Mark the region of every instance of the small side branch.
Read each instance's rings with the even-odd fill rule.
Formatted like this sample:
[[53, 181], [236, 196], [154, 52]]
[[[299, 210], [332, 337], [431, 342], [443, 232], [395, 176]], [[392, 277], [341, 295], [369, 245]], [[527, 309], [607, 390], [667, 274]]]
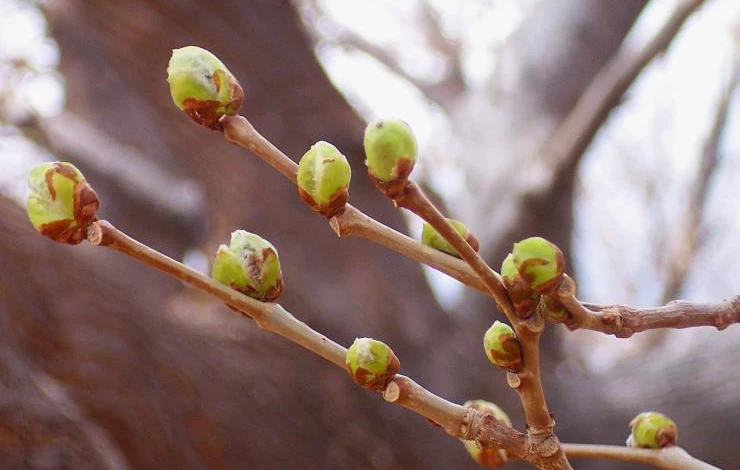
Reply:
[[716, 467], [699, 460], [693, 457], [680, 447], [670, 447], [662, 449], [646, 449], [617, 446], [563, 443], [562, 447], [570, 459], [601, 459], [648, 464], [660, 468], [671, 470], [721, 470]]
[[[367, 216], [361, 211], [348, 204], [342, 212], [330, 220], [331, 227], [338, 236], [357, 236], [371, 241], [431, 267], [450, 276], [458, 281], [484, 293], [488, 294], [487, 287], [470, 267], [459, 259], [429, 248]], [[226, 140], [249, 150], [278, 171], [290, 181], [296, 184], [297, 164], [260, 134], [247, 119], [241, 116], [226, 116], [221, 120]]]
[[722, 330], [733, 324], [740, 323], [740, 295], [716, 303], [699, 303], [677, 300], [660, 307], [641, 309], [625, 305], [601, 305], [582, 303], [575, 297], [575, 285], [571, 278], [566, 278], [559, 288], [558, 297], [573, 318], [565, 324], [571, 329], [588, 329], [623, 338], [629, 337], [636, 333], [653, 329], [664, 328], [680, 329], [703, 326], [710, 326]]

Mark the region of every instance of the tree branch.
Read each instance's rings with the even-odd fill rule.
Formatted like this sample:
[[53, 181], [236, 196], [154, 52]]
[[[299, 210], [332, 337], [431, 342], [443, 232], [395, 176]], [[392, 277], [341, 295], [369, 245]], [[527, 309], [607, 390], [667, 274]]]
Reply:
[[623, 47], [599, 72], [589, 85], [572, 110], [555, 132], [544, 148], [545, 152], [553, 155], [552, 164], [555, 171], [551, 172], [551, 182], [557, 181], [560, 172], [575, 165], [580, 159], [598, 131], [606, 120], [609, 114], [642, 71], [655, 57], [666, 49], [689, 16], [702, 4], [704, 0], [682, 0], [667, 21], [654, 37], [637, 53]]
[[661, 468], [671, 470], [721, 470], [716, 467], [694, 458], [683, 449], [675, 446], [662, 449], [647, 449], [617, 446], [563, 443], [562, 446], [569, 458], [607, 459], [621, 461], [649, 464]]
[[[330, 225], [338, 236], [355, 236], [362, 237], [447, 274], [461, 282], [484, 293], [488, 293], [487, 287], [470, 267], [464, 262], [456, 258], [424, 246], [420, 243], [392, 229], [369, 217], [348, 203], [345, 210], [330, 220]], [[226, 116], [221, 120], [225, 137], [230, 142], [249, 150], [275, 169], [296, 185], [297, 164], [265, 138], [242, 116]]]
[[[322, 20], [327, 23], [332, 31], [330, 37], [315, 35], [319, 39], [346, 49], [353, 49], [366, 54], [376, 60], [391, 72], [407, 82], [417, 89], [431, 102], [448, 112], [455, 98], [464, 92], [465, 86], [460, 63], [460, 51], [457, 43], [444, 37], [434, 19], [434, 14], [428, 5], [420, 5], [419, 16], [419, 22], [423, 28], [428, 45], [436, 52], [443, 56], [451, 65], [449, 74], [439, 82], [430, 82], [411, 73], [405, 68], [400, 60], [386, 48], [370, 41], [361, 35], [337, 22], [324, 13]], [[312, 1], [312, 8], [317, 11], [321, 10], [320, 6]]]
[[715, 303], [699, 303], [677, 300], [660, 307], [640, 309], [624, 305], [601, 305], [582, 303], [575, 298], [575, 283], [567, 276], [560, 285], [557, 295], [572, 317], [565, 325], [570, 329], [589, 329], [622, 338], [630, 337], [635, 333], [660, 328], [670, 328], [679, 329], [702, 326], [712, 326], [721, 331], [733, 324], [740, 323], [740, 295]]
[[[526, 319], [519, 318], [514, 309], [505, 287], [501, 279], [426, 197], [419, 187], [410, 180], [401, 194], [393, 198], [394, 203], [415, 213], [433, 227], [455, 250], [466, 263], [471, 267], [484, 283], [500, 309], [505, 313], [515, 331], [521, 347], [523, 365], [522, 370], [516, 373], [508, 372], [508, 383], [518, 393], [524, 409], [526, 418], [528, 440], [538, 449], [537, 454], [548, 457], [544, 463], [555, 468], [570, 469], [570, 465], [560, 448], [557, 438], [554, 433], [555, 422], [548, 409], [541, 381], [539, 359], [539, 340], [544, 327], [544, 319], [538, 314]], [[553, 449], [545, 451], [539, 446], [547, 446]]]
[[[223, 285], [135, 240], [117, 229], [107, 221], [95, 221], [88, 229], [87, 238], [93, 246], [105, 246], [116, 250], [217, 298], [255, 321], [259, 327], [277, 334], [301, 346], [346, 371], [346, 349], [297, 319], [279, 304], [260, 302]], [[494, 423], [490, 422], [491, 417], [476, 410], [452, 403], [428, 391], [409, 378], [401, 375], [396, 375], [381, 393], [386, 401], [409, 409], [439, 425], [452, 436], [466, 440], [479, 439], [508, 451], [514, 457], [538, 459], [529, 455], [529, 446], [522, 434], [500, 421], [493, 419]]]
[[[659, 328], [686, 328], [696, 326], [715, 326], [721, 329], [730, 324], [740, 322], [736, 311], [729, 314], [726, 310], [713, 315], [707, 306], [702, 314], [694, 320], [684, 316], [680, 322], [673, 315], [668, 322], [661, 312], [663, 307], [651, 309], [638, 309], [621, 305], [619, 311], [628, 312], [625, 317], [636, 329], [623, 328], [615, 323], [622, 320], [621, 316], [610, 313], [614, 307], [588, 304], [591, 311], [575, 298], [575, 283], [571, 280], [561, 284], [560, 300], [575, 318], [566, 325], [572, 329], [583, 328], [626, 337], [636, 332]], [[487, 295], [493, 296], [487, 285], [469, 265], [459, 259], [429, 248], [367, 216], [359, 210], [348, 204], [344, 211], [330, 220], [331, 228], [340, 236], [355, 236], [367, 239], [439, 271]], [[248, 149], [274, 168], [289, 180], [296, 184], [297, 164], [261, 135], [245, 117], [237, 116], [225, 116], [222, 120], [225, 138], [230, 142]]]

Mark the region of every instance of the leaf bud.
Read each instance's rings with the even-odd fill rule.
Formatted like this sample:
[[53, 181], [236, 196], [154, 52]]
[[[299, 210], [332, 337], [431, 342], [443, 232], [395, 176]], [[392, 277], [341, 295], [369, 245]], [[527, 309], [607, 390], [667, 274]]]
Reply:
[[167, 70], [171, 95], [175, 104], [197, 123], [212, 129], [221, 130], [220, 120], [223, 115], [233, 115], [237, 113], [243, 101], [244, 93], [237, 80], [220, 60], [209, 51], [195, 46], [188, 46], [173, 50]]
[[402, 193], [406, 185], [417, 158], [417, 141], [410, 127], [403, 121], [395, 119], [375, 120], [367, 126], [364, 137], [364, 146], [366, 154], [366, 164], [370, 176], [376, 186], [389, 197], [394, 198]]
[[283, 283], [280, 264], [277, 251], [269, 242], [257, 235], [241, 230], [232, 232], [230, 246], [221, 245], [218, 250], [212, 268], [212, 278], [217, 281], [249, 296], [258, 300], [268, 302], [276, 300], [283, 291]]
[[496, 320], [491, 327], [486, 332], [484, 336], [484, 350], [491, 363], [515, 373], [520, 371], [523, 365], [521, 347], [513, 329], [509, 325]]
[[521, 276], [529, 286], [541, 294], [547, 294], [557, 287], [562, 278], [564, 267], [564, 258], [560, 249], [555, 245], [541, 237], [531, 237], [514, 244], [512, 255], [513, 262]]
[[546, 295], [541, 297], [540, 302], [543, 314], [546, 319], [554, 323], [564, 323], [571, 319], [571, 315], [560, 301], [556, 294]]
[[637, 415], [630, 423], [631, 433], [627, 440], [627, 446], [657, 449], [677, 445], [678, 433], [676, 424], [668, 417], [658, 412], [644, 412]]
[[[461, 440], [472, 459], [481, 466], [490, 468], [494, 468], [502, 466], [507, 462], [507, 456], [506, 451], [495, 447], [482, 448], [475, 440]], [[485, 414], [490, 414], [496, 419], [510, 426], [512, 425], [511, 421], [507, 414], [499, 407], [493, 403], [483, 400], [472, 400], [466, 402], [463, 406], [475, 409]]]
[[[456, 257], [461, 258], [456, 250], [441, 236], [437, 230], [428, 223], [424, 222], [421, 237], [422, 244]], [[446, 219], [459, 235], [461, 235], [476, 252], [479, 250], [479, 243], [477, 239], [467, 228], [464, 223], [451, 219]]]
[[400, 370], [400, 363], [390, 347], [384, 343], [370, 338], [357, 338], [347, 351], [346, 360], [347, 369], [355, 382], [363, 387], [379, 391], [384, 389], [387, 384]]
[[318, 141], [301, 158], [298, 166], [297, 179], [299, 194], [302, 199], [314, 210], [329, 218], [333, 217], [346, 205], [348, 197], [348, 189], [351, 177], [350, 165], [344, 155], [333, 145], [324, 141]]
[[513, 261], [513, 256], [510, 252], [503, 261], [501, 269], [501, 277], [514, 307], [515, 311], [520, 318], [527, 318], [534, 313], [538, 304], [540, 295], [522, 278]]
[[96, 213], [99, 207], [99, 200], [97, 194], [86, 181], [83, 175], [74, 165], [64, 162], [47, 162], [36, 166], [30, 171], [28, 180], [29, 192], [26, 209], [30, 221], [40, 234], [58, 242], [70, 244], [77, 244], [85, 239], [87, 227], [96, 220]]

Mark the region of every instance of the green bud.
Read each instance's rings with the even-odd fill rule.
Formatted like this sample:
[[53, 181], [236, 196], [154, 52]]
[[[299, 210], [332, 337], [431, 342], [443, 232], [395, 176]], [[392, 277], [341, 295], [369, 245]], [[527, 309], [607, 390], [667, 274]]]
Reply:
[[637, 415], [630, 423], [631, 433], [627, 440], [627, 446], [657, 449], [676, 445], [678, 436], [677, 426], [669, 417], [657, 412], [644, 412]]
[[564, 267], [564, 256], [558, 247], [541, 237], [531, 237], [514, 244], [513, 253], [513, 262], [523, 279], [535, 290], [541, 294], [547, 294], [557, 287], [562, 278]]
[[[481, 466], [490, 468], [494, 468], [502, 466], [507, 462], [507, 456], [506, 451], [493, 447], [482, 448], [476, 441], [470, 440], [469, 441], [463, 440], [464, 446], [473, 460]], [[489, 414], [498, 420], [510, 426], [512, 425], [511, 421], [507, 414], [499, 407], [493, 403], [482, 400], [472, 400], [465, 403], [463, 406], [475, 409], [485, 414]]]
[[364, 387], [375, 390], [383, 390], [388, 383], [400, 370], [400, 362], [390, 348], [385, 343], [369, 338], [357, 338], [347, 351], [346, 364], [349, 372], [355, 382]]
[[571, 318], [570, 314], [560, 301], [555, 294], [544, 296], [542, 296], [540, 300], [542, 310], [545, 317], [548, 320], [555, 323], [564, 323]]
[[86, 238], [86, 228], [96, 220], [96, 213], [99, 207], [99, 200], [97, 194], [87, 182], [82, 174], [74, 165], [64, 162], [48, 162], [36, 166], [30, 171], [28, 182], [30, 192], [27, 201], [27, 213], [31, 222], [40, 234], [58, 242], [70, 244], [77, 244]]
[[513, 329], [508, 325], [499, 321], [495, 321], [491, 327], [486, 332], [484, 336], [484, 349], [487, 356], [492, 363], [498, 366], [513, 372], [519, 372], [523, 366], [521, 348], [520, 344]]
[[514, 263], [512, 254], [508, 254], [502, 263], [501, 272], [502, 279], [512, 302], [515, 311], [520, 318], [527, 318], [534, 313], [538, 304], [540, 295], [534, 290], [529, 285], [521, 276]]
[[279, 259], [276, 249], [270, 243], [259, 236], [242, 230], [232, 232], [230, 246], [221, 245], [217, 252], [212, 269], [212, 278], [221, 283], [260, 301], [273, 301], [279, 297], [283, 290], [283, 283]]
[[213, 129], [222, 129], [219, 121], [222, 116], [236, 114], [241, 106], [244, 97], [243, 90], [236, 79], [219, 59], [207, 50], [194, 46], [188, 46], [178, 49], [174, 49], [167, 69], [169, 86], [174, 103], [197, 123]]
[[[455, 250], [439, 233], [436, 229], [429, 224], [425, 222], [422, 229], [421, 240], [422, 244], [451, 255], [460, 258], [459, 254]], [[477, 253], [479, 246], [477, 238], [471, 233], [463, 223], [452, 219], [446, 219], [453, 227], [457, 233], [461, 235]]]
[[505, 423], [511, 427], [512, 423], [508, 415], [497, 405], [491, 402], [484, 400], [477, 399], [479, 400], [470, 400], [464, 403], [463, 406], [472, 408], [477, 410], [485, 414], [489, 414], [493, 415], [497, 419]]
[[391, 198], [399, 196], [405, 187], [417, 157], [417, 144], [415, 136], [408, 125], [404, 121], [388, 119], [373, 121], [367, 126], [364, 137], [364, 146], [366, 154], [366, 163], [369, 175], [378, 188]]
[[340, 153], [338, 149], [331, 144], [324, 141], [319, 141], [310, 148], [301, 158], [298, 166], [297, 179], [299, 195], [313, 209], [328, 218], [333, 217], [346, 205], [348, 197], [348, 188], [351, 177], [350, 165], [344, 155]]

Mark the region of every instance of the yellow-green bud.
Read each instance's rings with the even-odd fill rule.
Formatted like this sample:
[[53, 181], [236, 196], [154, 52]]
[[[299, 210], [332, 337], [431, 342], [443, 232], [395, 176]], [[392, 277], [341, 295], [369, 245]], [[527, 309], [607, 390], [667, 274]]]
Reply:
[[561, 281], [564, 269], [564, 258], [560, 249], [555, 245], [541, 237], [531, 237], [514, 244], [512, 255], [513, 262], [523, 279], [535, 290], [541, 294], [546, 294], [556, 288]]
[[484, 336], [484, 349], [487, 356], [492, 363], [498, 366], [513, 372], [519, 372], [523, 366], [522, 357], [521, 346], [513, 329], [508, 325], [499, 321], [495, 321], [491, 327], [486, 332]]
[[404, 121], [393, 119], [373, 121], [367, 126], [364, 137], [364, 144], [366, 155], [366, 163], [369, 175], [378, 188], [391, 198], [399, 196], [405, 187], [417, 157], [417, 144], [415, 136], [408, 125]]
[[630, 423], [631, 433], [627, 440], [627, 446], [634, 447], [652, 448], [654, 449], [672, 446], [677, 444], [678, 432], [676, 424], [669, 417], [657, 412], [644, 412], [637, 415]]
[[[507, 456], [506, 451], [493, 447], [481, 448], [477, 442], [472, 440], [469, 441], [463, 440], [464, 446], [473, 460], [481, 466], [489, 468], [494, 468], [502, 466], [507, 462]], [[493, 403], [483, 400], [472, 400], [465, 403], [463, 406], [475, 409], [485, 414], [489, 414], [508, 425], [511, 426], [511, 421], [507, 414], [499, 407]]]
[[539, 299], [540, 295], [522, 278], [513, 261], [513, 256], [510, 252], [503, 261], [501, 269], [501, 276], [517, 315], [522, 318], [527, 318], [535, 312]]
[[77, 244], [85, 239], [87, 227], [96, 220], [96, 213], [99, 207], [99, 200], [97, 194], [87, 182], [82, 174], [74, 165], [64, 162], [48, 162], [36, 166], [30, 171], [28, 182], [30, 192], [27, 201], [27, 213], [31, 222], [40, 234], [58, 242], [70, 244]]
[[283, 290], [283, 283], [280, 264], [277, 251], [270, 243], [259, 236], [242, 230], [238, 230], [232, 233], [229, 246], [221, 245], [217, 252], [212, 269], [212, 278], [221, 283], [260, 301], [273, 301], [279, 297]]
[[565, 323], [571, 318], [570, 314], [560, 301], [555, 293], [546, 296], [542, 296], [540, 300], [543, 313], [546, 319], [555, 323]]
[[241, 106], [244, 95], [241, 87], [235, 78], [218, 58], [207, 50], [194, 46], [188, 46], [178, 49], [174, 49], [167, 69], [168, 76], [167, 80], [169, 84], [172, 98], [175, 104], [196, 122], [210, 128], [220, 130], [221, 126], [219, 121], [223, 115], [235, 115]]
[[346, 360], [347, 369], [355, 382], [364, 387], [375, 390], [383, 390], [388, 383], [400, 370], [400, 362], [390, 348], [385, 343], [369, 338], [357, 338], [347, 351]]
[[[456, 257], [461, 258], [456, 250], [441, 236], [437, 230], [428, 223], [424, 222], [421, 237], [422, 244]], [[479, 243], [477, 239], [467, 228], [463, 222], [451, 219], [446, 219], [459, 235], [461, 235], [476, 252], [479, 250]]]
[[350, 165], [344, 155], [333, 145], [324, 141], [319, 141], [310, 148], [301, 158], [298, 166], [297, 179], [299, 194], [302, 199], [313, 209], [328, 218], [333, 217], [346, 205], [348, 197], [348, 188], [351, 177]]

